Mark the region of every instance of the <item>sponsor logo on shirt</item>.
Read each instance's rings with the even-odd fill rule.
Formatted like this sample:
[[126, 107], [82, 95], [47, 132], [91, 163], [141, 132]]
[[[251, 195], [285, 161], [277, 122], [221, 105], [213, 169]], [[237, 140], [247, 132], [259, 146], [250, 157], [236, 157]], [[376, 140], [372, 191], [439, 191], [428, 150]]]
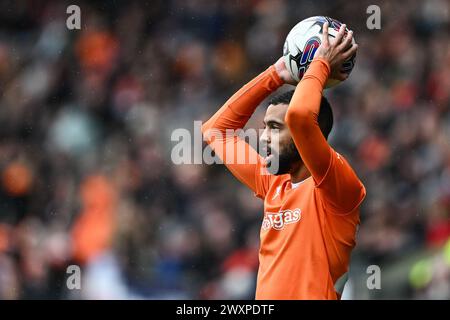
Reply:
[[265, 216], [262, 223], [262, 229], [265, 230], [272, 228], [276, 230], [280, 230], [284, 229], [285, 225], [294, 223], [298, 222], [301, 218], [301, 209], [297, 208], [292, 210], [286, 210], [275, 213], [266, 212]]

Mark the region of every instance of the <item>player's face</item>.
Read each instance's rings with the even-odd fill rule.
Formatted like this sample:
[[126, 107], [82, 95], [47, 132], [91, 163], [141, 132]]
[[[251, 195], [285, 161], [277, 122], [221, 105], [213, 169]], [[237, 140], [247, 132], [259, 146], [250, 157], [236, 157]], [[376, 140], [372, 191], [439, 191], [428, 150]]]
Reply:
[[285, 123], [285, 116], [287, 111], [288, 105], [284, 104], [280, 104], [276, 105], [270, 105], [267, 110], [264, 119], [264, 131], [260, 138], [260, 140], [263, 150], [263, 154], [266, 165], [269, 172], [275, 175], [279, 175], [289, 173], [294, 164], [301, 162], [301, 158], [295, 146], [289, 129]]

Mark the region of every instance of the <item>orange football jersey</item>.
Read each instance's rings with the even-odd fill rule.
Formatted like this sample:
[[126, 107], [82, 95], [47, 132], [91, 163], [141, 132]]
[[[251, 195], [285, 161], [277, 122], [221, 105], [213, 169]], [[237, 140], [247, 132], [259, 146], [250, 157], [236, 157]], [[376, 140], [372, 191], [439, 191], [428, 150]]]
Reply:
[[[253, 190], [257, 196], [264, 200], [264, 212], [260, 234], [259, 268], [257, 282], [256, 299], [339, 299], [349, 265], [351, 252], [355, 245], [355, 236], [359, 222], [359, 207], [365, 196], [366, 190], [347, 161], [330, 147], [320, 130], [317, 120], [323, 88], [329, 76], [330, 68], [325, 60], [315, 59], [298, 85], [288, 108], [286, 119], [294, 141], [303, 161], [311, 176], [300, 182], [292, 184], [290, 174], [274, 176], [267, 173], [263, 160], [254, 149], [236, 135], [225, 135], [226, 130], [243, 128], [259, 104], [270, 94], [280, 87], [283, 83], [272, 66], [251, 81], [234, 94], [202, 128], [206, 140], [232, 173], [243, 183]], [[243, 163], [235, 162], [237, 154], [245, 154], [248, 159], [257, 159], [253, 162]], [[224, 135], [214, 135], [208, 134], [209, 129], [219, 131]], [[230, 151], [230, 145], [233, 149], [232, 156], [226, 153]]]

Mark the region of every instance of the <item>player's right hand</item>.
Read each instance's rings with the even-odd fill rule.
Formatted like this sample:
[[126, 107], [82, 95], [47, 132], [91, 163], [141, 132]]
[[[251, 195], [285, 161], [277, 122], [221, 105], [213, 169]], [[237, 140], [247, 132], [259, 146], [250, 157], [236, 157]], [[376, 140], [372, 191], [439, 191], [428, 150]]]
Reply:
[[344, 38], [346, 26], [344, 23], [340, 28], [335, 38], [330, 41], [328, 31], [329, 25], [327, 21], [323, 26], [322, 41], [315, 54], [314, 59], [319, 58], [326, 60], [329, 64], [331, 69], [330, 78], [343, 81], [348, 78], [348, 74], [341, 71], [344, 62], [356, 53], [358, 46], [357, 44], [352, 44], [353, 38], [353, 32], [350, 30]]

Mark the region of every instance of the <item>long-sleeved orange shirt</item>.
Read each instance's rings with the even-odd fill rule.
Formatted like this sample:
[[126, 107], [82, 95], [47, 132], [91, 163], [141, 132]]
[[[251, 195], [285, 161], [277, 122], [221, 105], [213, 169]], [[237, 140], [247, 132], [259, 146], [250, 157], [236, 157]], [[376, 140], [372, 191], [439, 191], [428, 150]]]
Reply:
[[[255, 192], [256, 196], [264, 199], [264, 214], [260, 234], [259, 267], [256, 292], [256, 299], [340, 299], [343, 280], [348, 270], [351, 251], [355, 245], [356, 230], [359, 223], [359, 207], [365, 196], [365, 188], [345, 159], [331, 148], [322, 134], [317, 121], [323, 89], [329, 75], [330, 69], [328, 63], [321, 59], [315, 59], [296, 88], [294, 95], [289, 105], [285, 119], [301, 157], [312, 176], [299, 183], [292, 184], [290, 174], [276, 176], [265, 173], [264, 161], [251, 146], [236, 136], [225, 136], [226, 129], [242, 129], [259, 104], [271, 93], [280, 87], [283, 83], [272, 66], [255, 78], [234, 94], [202, 128], [207, 141], [233, 174]], [[236, 154], [243, 154], [255, 161], [242, 164], [236, 163]], [[210, 129], [222, 132], [222, 137], [207, 134]], [[230, 153], [230, 146], [234, 147], [233, 154]]]

